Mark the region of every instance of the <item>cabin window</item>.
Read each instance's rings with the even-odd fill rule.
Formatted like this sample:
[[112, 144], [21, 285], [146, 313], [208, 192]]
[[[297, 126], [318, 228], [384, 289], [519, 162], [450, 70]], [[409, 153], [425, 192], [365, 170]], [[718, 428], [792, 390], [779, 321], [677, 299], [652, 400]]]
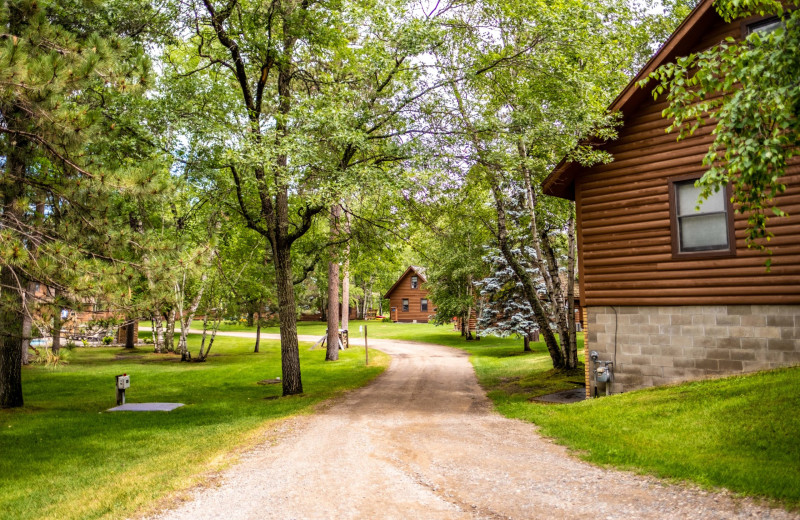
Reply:
[[420, 303], [421, 311], [428, 311], [428, 300], [423, 298], [423, 299], [420, 300]]
[[418, 286], [418, 277], [416, 276], [412, 276], [411, 279], [411, 287], [412, 289], [416, 289]]
[[34, 294], [35, 294], [39, 292], [41, 287], [40, 284], [41, 283], [35, 283], [34, 290]]
[[755, 32], [758, 32], [765, 35], [774, 31], [778, 28], [784, 26], [784, 22], [778, 17], [772, 17], [748, 24], [747, 25], [747, 34], [751, 34]]
[[713, 193], [698, 206], [698, 198], [702, 188], [695, 187], [696, 177], [694, 178], [671, 181], [670, 196], [673, 254], [677, 256], [684, 255], [712, 254], [717, 256], [733, 254], [735, 245], [733, 233], [732, 211], [728, 187]]
[[402, 299], [402, 311], [404, 312], [408, 312], [409, 310], [409, 299], [404, 299], [406, 298]]

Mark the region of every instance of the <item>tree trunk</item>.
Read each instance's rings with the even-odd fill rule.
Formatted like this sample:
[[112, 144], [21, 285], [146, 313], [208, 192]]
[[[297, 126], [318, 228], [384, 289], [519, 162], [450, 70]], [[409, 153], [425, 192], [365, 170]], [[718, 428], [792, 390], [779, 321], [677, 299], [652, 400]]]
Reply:
[[53, 355], [58, 355], [60, 349], [62, 324], [61, 311], [62, 310], [59, 299], [60, 291], [57, 289], [54, 290], [54, 301], [53, 308], [54, 306], [53, 328], [51, 332], [52, 338], [52, 351]]
[[163, 353], [164, 341], [163, 321], [159, 311], [153, 312], [154, 341], [154, 353]]
[[257, 319], [256, 324], [257, 328], [256, 333], [256, 338], [254, 350], [254, 353], [259, 353], [260, 342], [261, 328], [261, 313], [260, 310], [257, 314]]
[[[342, 291], [342, 315], [341, 317], [342, 329], [349, 330], [350, 289], [350, 278], [349, 265], [350, 247], [349, 240], [345, 248], [341, 275]], [[346, 213], [345, 227], [345, 231], [349, 236], [351, 229], [350, 213]]]
[[173, 306], [167, 314], [165, 319], [166, 323], [166, 328], [164, 340], [164, 349], [168, 352], [175, 352], [175, 342], [174, 342], [176, 318], [177, 312], [176, 308]]
[[574, 289], [575, 285], [575, 254], [576, 250], [574, 209], [571, 209], [568, 224], [568, 241], [567, 294], [568, 342], [568, 350], [567, 355], [569, 368], [576, 368], [578, 365], [577, 352], [577, 338], [575, 320], [575, 293]]
[[201, 362], [205, 361], [207, 358], [213, 345], [213, 343], [221, 321], [221, 313], [217, 310], [214, 315], [212, 330], [207, 349], [204, 351], [203, 349], [206, 339], [208, 314], [204, 317], [203, 328], [203, 336], [197, 360]]
[[528, 352], [532, 351], [530, 347], [530, 338], [529, 334], [526, 333], [523, 337], [524, 342], [524, 346], [523, 351]]
[[[530, 171], [523, 165], [522, 170], [526, 192], [526, 200], [530, 216], [530, 228], [531, 242], [536, 252], [537, 265], [545, 283], [551, 301], [552, 315], [559, 331], [560, 341], [560, 347], [565, 368], [573, 368], [577, 367], [577, 357], [576, 336], [574, 322], [574, 296], [570, 299], [569, 293], [565, 298], [559, 275], [558, 261], [546, 231], [538, 229], [536, 209], [537, 195], [531, 179]], [[574, 218], [571, 214], [567, 225], [573, 229], [568, 234], [568, 263], [572, 261], [572, 267], [568, 266], [568, 293], [574, 286], [574, 256], [572, 256], [572, 242], [574, 242]], [[521, 158], [527, 158], [527, 153], [524, 144], [520, 143], [518, 147]]]
[[252, 327], [254, 324], [254, 320], [255, 312], [251, 310], [247, 312], [246, 322], [248, 327]]
[[[22, 291], [15, 289], [19, 282], [17, 274], [11, 267], [4, 265], [0, 267], [0, 286], [3, 288], [0, 301], [0, 408], [10, 408], [23, 406], [23, 400], [21, 376], [22, 319], [19, 313], [23, 306]], [[8, 211], [7, 207], [3, 210]]]
[[[22, 357], [21, 353], [23, 336], [22, 325], [23, 295], [27, 281], [12, 267], [4, 263], [0, 265], [0, 408], [23, 407], [21, 372]], [[17, 204], [23, 195], [23, 180], [26, 174], [26, 163], [24, 159], [23, 143], [19, 143], [12, 147], [6, 158], [6, 172], [0, 179], [0, 189], [2, 189], [2, 214], [0, 218], [3, 227], [12, 230], [16, 230], [23, 217]]]
[[[201, 343], [199, 349], [197, 361], [203, 361], [204, 358], [203, 355], [207, 334], [208, 312], [206, 312], [203, 319], [203, 326]], [[182, 361], [186, 361], [188, 359], [182, 359]]]
[[127, 323], [125, 342], [125, 348], [131, 349], [135, 347], [136, 343], [135, 330], [136, 318], [127, 317]]
[[187, 339], [190, 327], [195, 314], [201, 302], [207, 279], [207, 273], [203, 272], [201, 276], [200, 282], [197, 293], [194, 298], [186, 315], [180, 318], [181, 326], [181, 331], [178, 348], [183, 360], [189, 358], [187, 343]]
[[[346, 256], [342, 268], [342, 314], [341, 319], [342, 329], [348, 330], [349, 328], [350, 290], [349, 271], [349, 260]], [[349, 254], [349, 246], [345, 252], [345, 255]]]
[[[285, 237], [278, 237], [273, 248], [273, 256], [276, 273], [276, 285], [278, 302], [280, 326], [283, 396], [299, 394], [303, 392], [300, 367], [297, 328], [296, 306], [293, 285], [293, 277], [290, 253], [290, 246], [285, 239]], [[288, 203], [286, 209], [286, 221], [288, 224]]]
[[[328, 309], [327, 324], [327, 342], [326, 361], [337, 361], [339, 357], [338, 335], [339, 323], [339, 271], [338, 256], [332, 245], [332, 261], [329, 262], [328, 271], [328, 292], [327, 305]], [[331, 209], [330, 221], [331, 231], [330, 229], [331, 242], [335, 241], [339, 234], [338, 223], [341, 212], [341, 205], [335, 204]]]
[[550, 319], [540, 300], [532, 279], [526, 269], [520, 263], [517, 258], [512, 252], [508, 242], [508, 234], [506, 220], [505, 206], [499, 186], [494, 174], [490, 172], [489, 177], [497, 215], [497, 229], [498, 244], [505, 260], [513, 270], [517, 278], [522, 284], [523, 292], [534, 313], [535, 318], [544, 337], [554, 368], [564, 368], [565, 361], [557, 341], [550, 327]]
[[24, 307], [22, 319], [22, 331], [21, 362], [23, 366], [29, 364], [29, 350], [31, 338], [33, 320], [32, 317], [35, 310], [35, 282], [31, 281], [27, 283], [24, 298]]
[[472, 299], [473, 295], [472, 286], [472, 277], [470, 273], [467, 278], [467, 297], [470, 303], [467, 308], [466, 327], [466, 340], [469, 341], [473, 340], [472, 329], [471, 331], [470, 325], [473, 307], [472, 306]]

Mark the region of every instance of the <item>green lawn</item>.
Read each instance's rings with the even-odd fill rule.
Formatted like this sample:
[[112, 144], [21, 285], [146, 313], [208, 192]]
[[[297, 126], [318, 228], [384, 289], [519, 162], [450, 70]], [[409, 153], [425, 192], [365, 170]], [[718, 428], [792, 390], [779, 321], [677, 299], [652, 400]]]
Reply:
[[[519, 347], [522, 352], [522, 339], [515, 337], [502, 338], [494, 337], [484, 337], [474, 342], [466, 342], [454, 329], [452, 325], [438, 326], [431, 324], [397, 323], [375, 321], [351, 320], [349, 326], [349, 332], [351, 336], [363, 336], [363, 328], [360, 332], [359, 327], [366, 326], [370, 338], [416, 341], [459, 347], [471, 344], [486, 346], [507, 346], [513, 348]], [[325, 333], [327, 326], [325, 322], [313, 321], [311, 322], [298, 322], [298, 334], [322, 337]], [[220, 327], [219, 331], [242, 332], [256, 332], [256, 327], [248, 327], [243, 322], [231, 325], [223, 323]], [[276, 327], [262, 327], [262, 333], [278, 334], [280, 330]], [[202, 321], [194, 320], [190, 329], [202, 330]], [[151, 322], [143, 321], [139, 323], [143, 327], [151, 327]], [[152, 334], [143, 331], [139, 336], [149, 338]]]
[[[203, 364], [180, 364], [171, 355], [155, 356], [145, 347], [129, 353], [119, 348], [75, 349], [70, 365], [54, 370], [38, 367], [25, 367], [26, 408], [0, 413], [0, 512], [14, 518], [90, 518], [125, 515], [203, 479], [203, 473], [230, 461], [227, 453], [261, 439], [269, 429], [270, 421], [311, 410], [314, 403], [364, 383], [385, 369], [387, 356], [375, 353], [381, 366], [364, 367], [361, 349], [345, 351], [339, 364], [324, 364], [324, 352], [301, 347], [305, 395], [279, 399], [280, 386], [256, 386], [255, 381], [280, 375], [277, 343], [265, 342], [259, 355], [251, 354], [252, 340], [219, 337], [210, 361]], [[539, 424], [542, 433], [575, 450], [577, 455], [592, 462], [730, 490], [745, 495], [767, 498], [793, 510], [800, 506], [800, 367], [744, 376], [639, 391], [568, 405], [550, 405], [531, 402], [532, 397], [578, 386], [583, 379], [583, 367], [571, 373], [553, 372], [544, 343], [532, 343], [533, 352], [524, 353], [521, 339], [488, 337], [467, 343], [449, 326], [351, 321], [350, 335], [359, 335], [359, 326], [367, 325], [370, 338], [389, 338], [427, 342], [462, 348], [469, 352], [479, 379], [501, 414]], [[133, 376], [129, 401], [179, 401], [190, 405], [170, 413], [114, 414], [103, 411], [114, 403], [113, 375], [124, 372]], [[297, 333], [322, 337], [326, 325], [319, 322], [302, 322]], [[254, 330], [234, 324], [235, 330]]]
[[[316, 403], [366, 383], [384, 370], [389, 356], [371, 352], [369, 368], [364, 366], [364, 350], [354, 348], [343, 352], [338, 363], [324, 363], [324, 350], [309, 351], [307, 344], [300, 347], [304, 395], [282, 398], [280, 385], [257, 385], [260, 380], [281, 376], [278, 342], [263, 342], [260, 355], [251, 353], [253, 340], [219, 337], [207, 363], [180, 363], [174, 355], [154, 355], [145, 347], [129, 351], [119, 348], [79, 348], [70, 352], [70, 364], [56, 369], [28, 365], [23, 371], [25, 408], [0, 411], [0, 517], [17, 519], [125, 517], [172, 493], [202, 481], [209, 473], [231, 462], [231, 452], [264, 438], [270, 430], [271, 421], [311, 411]], [[187, 404], [173, 412], [106, 412], [115, 403], [114, 374], [130, 374], [129, 402], [167, 401]], [[196, 352], [197, 337], [190, 337], [191, 344]]]
[[542, 432], [575, 450], [585, 460], [649, 473], [662, 477], [691, 481], [708, 487], [724, 487], [737, 493], [774, 500], [793, 510], [800, 506], [800, 366], [755, 374], [637, 391], [570, 405], [545, 405], [529, 403], [495, 393], [493, 397], [498, 410], [506, 416], [531, 421], [541, 426]]
[[577, 386], [570, 382], [583, 380], [583, 369], [565, 374], [552, 371], [549, 357], [541, 343], [533, 345], [533, 354], [506, 347], [489, 348], [476, 343], [467, 346], [479, 380], [500, 413], [508, 417], [529, 421], [541, 426], [541, 433], [574, 450], [577, 455], [588, 461], [672, 479], [690, 481], [709, 488], [723, 487], [740, 494], [764, 498], [794, 510], [800, 507], [800, 367], [644, 390], [567, 405], [555, 405], [532, 402], [531, 397]]

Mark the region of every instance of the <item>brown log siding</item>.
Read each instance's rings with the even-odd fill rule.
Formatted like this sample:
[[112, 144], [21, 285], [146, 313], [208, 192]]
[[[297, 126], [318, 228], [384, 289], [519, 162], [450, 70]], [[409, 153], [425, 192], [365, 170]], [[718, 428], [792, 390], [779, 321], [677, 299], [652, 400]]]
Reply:
[[[614, 162], [584, 170], [575, 183], [580, 258], [579, 273], [583, 303], [588, 306], [609, 305], [796, 304], [800, 304], [800, 157], [793, 160], [783, 180], [788, 189], [775, 202], [789, 217], [771, 217], [767, 226], [775, 236], [767, 245], [773, 251], [771, 256], [745, 246], [746, 215], [736, 214], [734, 218], [736, 245], [735, 257], [713, 259], [677, 258], [672, 255], [670, 230], [669, 178], [706, 172], [701, 162], [713, 140], [713, 124], [706, 124], [685, 140], [678, 142], [676, 133], [665, 134], [670, 122], [660, 116], [667, 102], [648, 98], [629, 114], [617, 140], [605, 147], [615, 158]], [[727, 37], [742, 37], [741, 21], [728, 24], [720, 22], [705, 32], [690, 52], [706, 49]], [[771, 272], [766, 274], [764, 265], [767, 258], [772, 260]]]
[[[407, 271], [393, 291], [386, 295], [390, 302], [390, 308], [397, 308], [396, 318], [399, 322], [412, 322], [415, 320], [421, 323], [427, 323], [430, 316], [434, 314], [433, 304], [428, 295], [428, 291], [423, 286], [422, 276], [418, 280], [418, 286], [415, 290], [411, 288], [411, 276], [418, 276], [414, 271]], [[402, 306], [402, 301], [405, 297], [409, 300], [409, 311], [403, 313]], [[428, 299], [428, 311], [422, 311], [421, 309], [421, 299]], [[393, 320], [395, 315], [392, 314]]]

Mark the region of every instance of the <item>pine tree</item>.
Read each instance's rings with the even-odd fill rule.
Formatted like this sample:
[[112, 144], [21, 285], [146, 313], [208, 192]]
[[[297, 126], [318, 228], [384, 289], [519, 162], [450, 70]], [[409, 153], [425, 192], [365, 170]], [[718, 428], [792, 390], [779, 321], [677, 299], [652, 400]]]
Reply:
[[101, 283], [121, 275], [121, 268], [109, 264], [110, 253], [123, 237], [117, 212], [121, 198], [133, 188], [144, 189], [151, 173], [137, 174], [154, 166], [132, 155], [138, 146], [120, 138], [128, 134], [124, 120], [125, 102], [146, 84], [149, 61], [134, 40], [145, 28], [147, 17], [155, 14], [143, 4], [107, 2], [57, 2], [45, 0], [6, 0], [0, 4], [0, 175], [0, 285], [0, 407], [22, 407], [21, 360], [24, 315], [31, 313], [23, 296], [30, 280], [40, 281], [67, 294], [100, 291]]

